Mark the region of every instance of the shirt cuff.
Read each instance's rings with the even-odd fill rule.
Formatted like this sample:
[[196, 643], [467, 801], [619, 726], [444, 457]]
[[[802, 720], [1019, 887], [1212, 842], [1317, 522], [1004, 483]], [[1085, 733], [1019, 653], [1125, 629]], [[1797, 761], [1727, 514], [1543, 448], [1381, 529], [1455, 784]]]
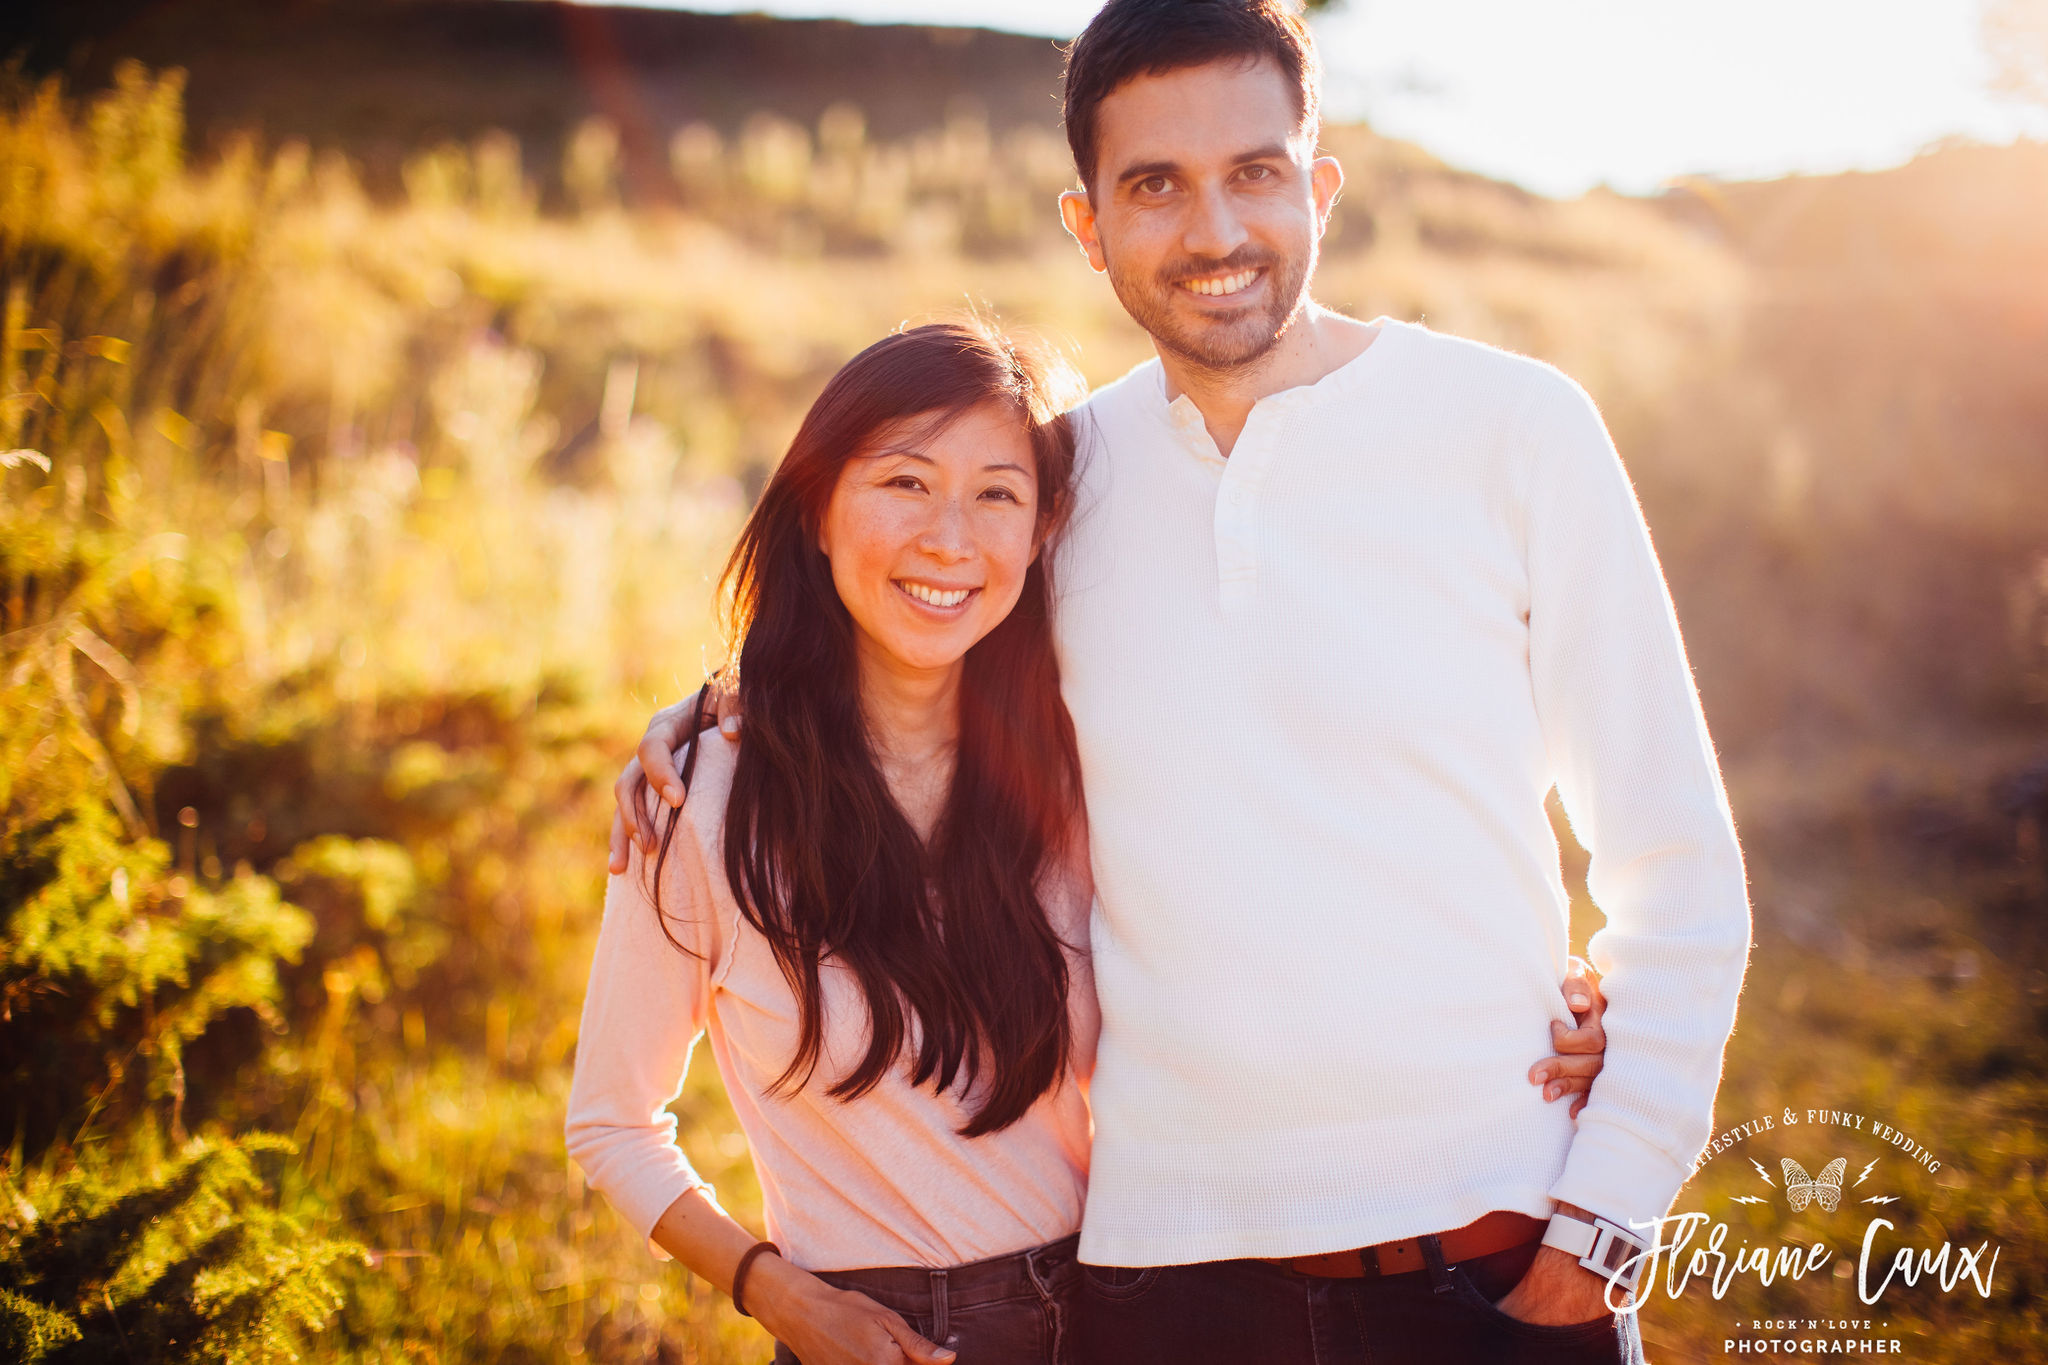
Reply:
[[1583, 1208], [1649, 1240], [1656, 1220], [1665, 1216], [1691, 1172], [1689, 1167], [1673, 1162], [1664, 1152], [1620, 1127], [1583, 1116], [1562, 1172], [1548, 1192], [1551, 1199]]
[[[662, 1216], [677, 1199], [694, 1189], [700, 1189], [716, 1204], [712, 1188], [686, 1163], [679, 1161], [673, 1168], [649, 1170], [639, 1174], [628, 1186], [612, 1196], [612, 1202], [622, 1216], [653, 1249], [652, 1234]], [[666, 1252], [656, 1252], [659, 1257], [666, 1258]]]

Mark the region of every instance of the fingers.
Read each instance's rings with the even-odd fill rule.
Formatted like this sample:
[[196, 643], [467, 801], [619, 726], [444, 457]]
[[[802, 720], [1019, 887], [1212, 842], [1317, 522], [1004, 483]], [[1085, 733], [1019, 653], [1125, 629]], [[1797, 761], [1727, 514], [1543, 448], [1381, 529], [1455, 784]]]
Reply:
[[1569, 1094], [1582, 1094], [1588, 1092], [1593, 1079], [1600, 1073], [1604, 1058], [1597, 1056], [1580, 1057], [1553, 1057], [1533, 1065], [1528, 1074], [1529, 1082], [1543, 1087], [1545, 1101], [1551, 1101]]
[[681, 807], [684, 797], [683, 789], [674, 761], [674, 753], [684, 740], [688, 722], [686, 717], [675, 723], [666, 719], [668, 711], [657, 713], [637, 749], [636, 760], [644, 779], [671, 807]]
[[729, 707], [734, 717], [729, 735], [737, 731], [737, 699], [728, 695], [716, 678], [678, 702], [655, 712], [643, 736], [637, 754], [647, 781], [671, 806], [681, 807], [685, 795], [673, 757], [693, 735], [691, 727], [698, 722], [698, 700], [704, 699], [704, 717], [719, 716]]
[[1597, 1021], [1604, 1013], [1608, 1003], [1604, 991], [1603, 979], [1600, 973], [1589, 964], [1585, 964], [1585, 972], [1591, 992], [1591, 1003], [1589, 1013], [1592, 1019]]
[[958, 1355], [955, 1351], [932, 1342], [915, 1332], [899, 1318], [892, 1317], [883, 1319], [883, 1324], [905, 1357], [916, 1365], [951, 1365]]
[[1577, 1028], [1569, 1028], [1561, 1021], [1551, 1020], [1552, 1043], [1557, 1054], [1531, 1066], [1528, 1076], [1531, 1083], [1543, 1086], [1545, 1101], [1552, 1101], [1567, 1095], [1578, 1095], [1572, 1113], [1582, 1106], [1593, 1079], [1603, 1068], [1607, 1040], [1597, 1009], [1588, 1014], [1589, 1021]]
[[[680, 808], [686, 796], [675, 762], [675, 753], [689, 737], [689, 728], [696, 718], [699, 694], [695, 693], [654, 713], [636, 753], [614, 784], [615, 812], [609, 839], [609, 870], [621, 874], [630, 864], [631, 847], [636, 844], [644, 851], [653, 849], [658, 836], [654, 823], [646, 809], [645, 794], [650, 787], [671, 807]], [[706, 714], [716, 716], [721, 730], [729, 739], [738, 736], [737, 694], [715, 679], [706, 685]]]
[[654, 831], [645, 809], [645, 783], [638, 758], [630, 761], [614, 784], [615, 811], [610, 842], [610, 870], [615, 873], [625, 871], [629, 861], [631, 843], [637, 843], [643, 851], [653, 847]]
[[1551, 1020], [1551, 1031], [1554, 1051], [1565, 1054], [1596, 1054], [1604, 1052], [1607, 1042], [1604, 1026], [1596, 1017], [1576, 1028], [1569, 1028], [1560, 1021]]
[[629, 865], [630, 840], [619, 810], [614, 810], [609, 835], [609, 872], [615, 875], [625, 872]]
[[1532, 1067], [1529, 1077], [1532, 1083], [1542, 1085], [1546, 1103], [1568, 1095], [1589, 1093], [1592, 1081], [1600, 1069], [1600, 1058], [1553, 1058]]
[[1589, 1079], [1598, 1075], [1603, 1068], [1604, 1059], [1600, 1054], [1559, 1056], [1546, 1059], [1532, 1068], [1532, 1079], [1539, 1071], [1546, 1077], [1569, 1077]]
[[[629, 762], [614, 786], [615, 804], [615, 822], [623, 821], [623, 834], [627, 840], [638, 845], [645, 854], [655, 846], [656, 832], [646, 808], [645, 794], [648, 786], [639, 761], [636, 757]], [[614, 843], [615, 871], [624, 871], [624, 855]]]
[[1574, 1099], [1568, 1112], [1568, 1116], [1575, 1119], [1586, 1105], [1589, 1099], [1589, 1092], [1579, 1095]]
[[737, 690], [722, 676], [714, 678], [705, 685], [710, 693], [707, 704], [707, 715], [714, 719], [722, 735], [729, 740], [737, 738], [740, 730], [741, 720]]
[[1562, 991], [1570, 1008], [1583, 1022], [1583, 1016], [1595, 1007], [1597, 1000], [1601, 1005], [1597, 971], [1583, 958], [1573, 954], [1568, 961], [1568, 970], [1562, 985]]

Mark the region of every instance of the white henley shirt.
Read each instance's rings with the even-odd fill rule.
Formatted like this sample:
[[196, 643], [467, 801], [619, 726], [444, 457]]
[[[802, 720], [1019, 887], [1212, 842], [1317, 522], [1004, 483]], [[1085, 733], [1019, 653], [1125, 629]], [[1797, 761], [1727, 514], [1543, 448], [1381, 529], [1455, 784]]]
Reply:
[[[1455, 1227], [1495, 1208], [1546, 1216], [1561, 1199], [1624, 1223], [1664, 1214], [1705, 1141], [1750, 939], [1742, 857], [1664, 582], [1627, 477], [1590, 398], [1554, 368], [1383, 318], [1373, 345], [1319, 382], [1261, 399], [1225, 460], [1187, 397], [1169, 401], [1156, 359], [1096, 393], [1080, 412], [1083, 446], [1078, 507], [1055, 562], [1059, 659], [1083, 758], [1098, 904], [1090, 932], [1103, 1022], [1092, 1092], [1095, 1132], [1081, 1254], [1090, 1263], [1131, 1266], [1324, 1252]], [[1607, 1066], [1577, 1122], [1524, 1078], [1568, 1012], [1560, 993], [1569, 911], [1544, 798], [1554, 784], [1591, 859], [1590, 888], [1608, 923], [1589, 946], [1609, 999]]]

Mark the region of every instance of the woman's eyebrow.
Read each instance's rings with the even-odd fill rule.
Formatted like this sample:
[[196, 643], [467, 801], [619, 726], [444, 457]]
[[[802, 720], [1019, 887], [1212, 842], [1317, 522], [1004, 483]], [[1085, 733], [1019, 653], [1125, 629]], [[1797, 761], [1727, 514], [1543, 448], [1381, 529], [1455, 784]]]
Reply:
[[1030, 474], [1029, 470], [1022, 466], [1013, 462], [1002, 462], [983, 466], [984, 472], [1001, 471], [1005, 470], [1023, 474]]

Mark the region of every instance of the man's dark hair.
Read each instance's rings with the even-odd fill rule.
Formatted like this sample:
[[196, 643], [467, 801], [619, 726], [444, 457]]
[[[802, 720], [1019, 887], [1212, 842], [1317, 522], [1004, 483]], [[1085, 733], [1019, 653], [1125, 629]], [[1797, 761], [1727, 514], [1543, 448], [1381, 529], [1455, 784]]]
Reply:
[[1104, 99], [1131, 79], [1232, 58], [1250, 62], [1271, 57], [1293, 86], [1302, 127], [1315, 128], [1320, 116], [1320, 64], [1309, 28], [1287, 0], [1110, 0], [1066, 50], [1063, 123], [1082, 185], [1092, 190], [1096, 169], [1098, 109]]

